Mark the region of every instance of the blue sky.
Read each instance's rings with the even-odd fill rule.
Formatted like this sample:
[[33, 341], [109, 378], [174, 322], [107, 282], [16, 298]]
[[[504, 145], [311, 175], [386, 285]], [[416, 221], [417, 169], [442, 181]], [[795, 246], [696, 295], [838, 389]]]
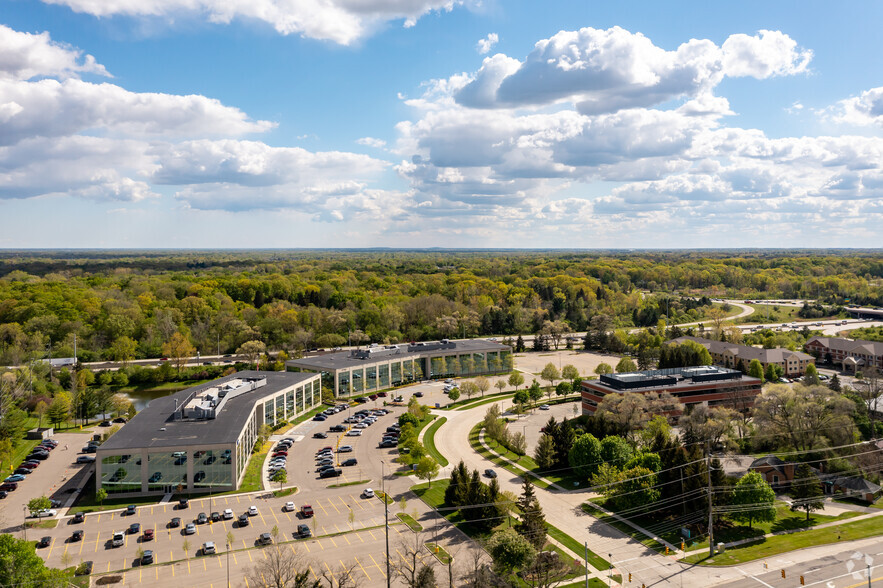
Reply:
[[883, 239], [883, 67], [878, 30], [883, 11], [880, 2], [741, 2], [621, 3], [417, 0], [5, 0], [0, 15], [0, 247], [881, 247]]

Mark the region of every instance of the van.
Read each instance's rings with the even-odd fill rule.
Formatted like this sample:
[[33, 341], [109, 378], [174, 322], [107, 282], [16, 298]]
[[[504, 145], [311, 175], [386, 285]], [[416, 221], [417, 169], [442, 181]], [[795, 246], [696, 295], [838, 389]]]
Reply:
[[124, 535], [122, 532], [114, 532], [112, 540], [112, 547], [119, 547], [123, 546], [125, 542]]
[[77, 457], [76, 462], [78, 464], [84, 464], [93, 463], [95, 460], [95, 458], [90, 456], [83, 455]]

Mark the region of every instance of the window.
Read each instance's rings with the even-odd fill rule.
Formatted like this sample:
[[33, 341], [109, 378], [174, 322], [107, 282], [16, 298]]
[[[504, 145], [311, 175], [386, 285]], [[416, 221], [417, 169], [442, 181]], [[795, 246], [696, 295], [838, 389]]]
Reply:
[[365, 369], [366, 374], [365, 391], [374, 390], [377, 388], [377, 366], [373, 366]]
[[384, 389], [389, 387], [390, 383], [390, 366], [387, 364], [385, 365], [378, 366], [379, 378], [379, 385], [380, 389]]
[[231, 450], [218, 451], [204, 450], [194, 453], [194, 462], [193, 466], [194, 476], [193, 484], [194, 488], [206, 488], [212, 491], [216, 489], [228, 489], [232, 484]]
[[186, 452], [149, 452], [148, 457], [148, 491], [165, 491], [179, 487], [187, 488], [188, 484], [187, 477], [187, 466], [188, 456]]
[[140, 455], [125, 454], [102, 457], [101, 464], [101, 486], [109, 494], [132, 492], [140, 492], [142, 487], [141, 480], [141, 462]]
[[398, 362], [390, 365], [390, 369], [391, 373], [390, 378], [393, 386], [399, 385], [402, 381], [402, 363]]

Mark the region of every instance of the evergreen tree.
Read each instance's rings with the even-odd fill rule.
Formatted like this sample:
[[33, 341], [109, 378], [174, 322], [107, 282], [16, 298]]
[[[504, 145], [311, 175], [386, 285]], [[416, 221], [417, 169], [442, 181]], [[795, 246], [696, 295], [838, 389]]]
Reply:
[[829, 383], [829, 388], [833, 391], [837, 392], [841, 392], [841, 383], [837, 374], [834, 374]]
[[806, 514], [806, 520], [809, 521], [811, 511], [820, 510], [824, 508], [824, 495], [818, 478], [812, 468], [808, 464], [804, 463], [799, 465], [795, 473], [795, 477], [791, 484], [792, 510], [801, 509], [805, 510]]
[[527, 539], [537, 550], [541, 550], [546, 541], [546, 530], [544, 514], [536, 496], [529, 475], [524, 475], [523, 490], [518, 502], [518, 505], [521, 511], [521, 523], [516, 527], [516, 531]]
[[519, 334], [516, 340], [515, 345], [515, 352], [524, 352], [525, 350], [525, 344], [523, 338], [521, 334]]
[[556, 454], [555, 449], [555, 442], [551, 435], [544, 433], [540, 438], [536, 448], [534, 458], [540, 469], [549, 469], [553, 467], [555, 463]]
[[558, 468], [564, 468], [568, 467], [569, 463], [568, 459], [570, 450], [576, 439], [575, 431], [568, 420], [564, 419], [560, 425], [555, 438], [555, 449], [556, 453], [555, 466]]
[[445, 492], [445, 504], [456, 507], [464, 505], [468, 491], [469, 485], [469, 472], [463, 460], [461, 460], [457, 466], [451, 471], [450, 483]]

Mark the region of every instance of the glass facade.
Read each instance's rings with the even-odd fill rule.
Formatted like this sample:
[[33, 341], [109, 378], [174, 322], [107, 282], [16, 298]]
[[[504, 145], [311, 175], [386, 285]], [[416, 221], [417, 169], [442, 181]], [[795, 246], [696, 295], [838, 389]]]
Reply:
[[402, 383], [402, 363], [398, 362], [390, 365], [390, 378], [392, 386], [396, 386]]
[[365, 390], [368, 391], [376, 390], [377, 384], [377, 373], [378, 369], [376, 365], [365, 369], [366, 377], [365, 386]]
[[285, 400], [284, 395], [280, 395], [275, 398], [275, 408], [276, 406], [275, 414], [275, 423], [280, 423], [286, 421], [285, 404]]
[[102, 473], [101, 484], [108, 494], [123, 493], [136, 491], [141, 492], [141, 460], [139, 456], [126, 454], [102, 457], [101, 468]]
[[232, 470], [230, 466], [231, 450], [218, 451], [208, 450], [194, 451], [193, 482], [193, 488], [214, 490], [218, 489], [225, 490], [230, 488], [233, 484], [232, 475]]
[[430, 372], [429, 377], [431, 378], [444, 376], [447, 372], [444, 357], [432, 357], [430, 361]]
[[286, 410], [287, 414], [293, 416], [295, 413], [295, 404], [294, 402], [295, 394], [294, 390], [291, 390], [286, 393], [285, 398]]
[[148, 491], [162, 491], [175, 490], [179, 485], [187, 489], [187, 452], [183, 451], [175, 452], [149, 452], [148, 457]]
[[380, 389], [384, 389], [390, 387], [390, 366], [387, 364], [383, 364], [385, 365], [378, 366], [379, 376], [379, 385]]
[[363, 370], [352, 370], [352, 392], [355, 394], [361, 393], [363, 390], [363, 383], [364, 379], [363, 374]]
[[268, 425], [273, 426], [275, 422], [274, 415], [274, 404], [272, 400], [263, 403], [264, 409], [264, 423]]
[[341, 395], [346, 396], [350, 395], [350, 389], [351, 375], [349, 371], [343, 371], [338, 374], [338, 394]]

